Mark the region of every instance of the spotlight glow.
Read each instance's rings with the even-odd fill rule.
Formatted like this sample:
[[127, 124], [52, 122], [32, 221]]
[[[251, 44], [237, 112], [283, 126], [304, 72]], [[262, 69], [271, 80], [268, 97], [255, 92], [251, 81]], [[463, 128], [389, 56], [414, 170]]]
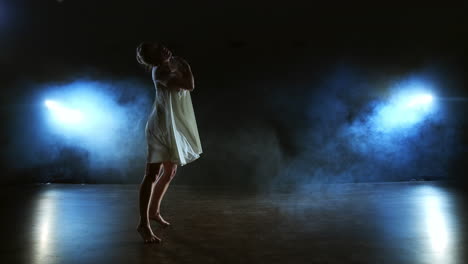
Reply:
[[61, 123], [68, 124], [77, 124], [82, 122], [84, 118], [83, 119], [83, 115], [79, 110], [68, 108], [63, 106], [59, 103], [55, 101], [51, 100], [45, 100], [45, 106], [50, 110], [52, 115], [55, 120]]
[[84, 79], [58, 84], [47, 84], [43, 86], [44, 93], [41, 97], [39, 106], [44, 122], [44, 141], [57, 146], [65, 146], [67, 150], [75, 148], [81, 153], [87, 152], [83, 159], [88, 160], [93, 168], [115, 168], [120, 170], [124, 165], [130, 167], [133, 157], [137, 157], [145, 147], [144, 132], [142, 135], [147, 114], [145, 110], [149, 108], [152, 103], [144, 90], [148, 89], [145, 85], [137, 84], [133, 81], [101, 81]]
[[433, 99], [432, 95], [428, 94], [420, 94], [422, 95], [417, 95], [410, 98], [409, 99], [407, 105], [407, 107], [416, 107], [424, 105], [427, 105], [432, 103]]
[[76, 140], [99, 141], [102, 145], [106, 142], [110, 144], [113, 140], [109, 135], [116, 129], [122, 126], [128, 120], [125, 115], [125, 108], [119, 106], [114, 95], [106, 90], [107, 88], [105, 83], [86, 81], [77, 81], [69, 84], [60, 86], [53, 90], [49, 91], [43, 102], [45, 106], [45, 116], [51, 132], [59, 134], [70, 140]]
[[434, 110], [434, 97], [429, 93], [422, 91], [400, 90], [386, 103], [379, 107], [373, 118], [374, 125], [379, 131], [386, 132], [392, 131], [394, 129], [398, 128], [400, 129], [409, 127], [417, 124], [425, 120]]

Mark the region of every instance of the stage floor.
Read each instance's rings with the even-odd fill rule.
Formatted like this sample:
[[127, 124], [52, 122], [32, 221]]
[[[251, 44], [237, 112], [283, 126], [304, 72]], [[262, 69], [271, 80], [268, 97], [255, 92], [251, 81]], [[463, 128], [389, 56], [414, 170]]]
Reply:
[[153, 223], [153, 230], [164, 242], [156, 245], [143, 244], [136, 231], [138, 216], [138, 185], [75, 185], [59, 184], [4, 187], [1, 192], [2, 216], [1, 263], [103, 263], [299, 263], [318, 264], [347, 263], [436, 264], [467, 263], [467, 212], [466, 199], [462, 192], [443, 183], [431, 182], [409, 182], [403, 183], [355, 184], [323, 185], [292, 191], [277, 191], [266, 193], [243, 193], [233, 190], [172, 185], [163, 201], [162, 214], [173, 225], [163, 230]]

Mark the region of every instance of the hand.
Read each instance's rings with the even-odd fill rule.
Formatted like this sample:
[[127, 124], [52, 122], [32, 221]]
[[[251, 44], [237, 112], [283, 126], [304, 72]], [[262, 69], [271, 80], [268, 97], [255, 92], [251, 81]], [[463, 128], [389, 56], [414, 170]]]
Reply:
[[172, 53], [168, 48], [164, 47], [162, 47], [161, 54], [161, 58], [163, 62], [168, 62], [170, 61], [172, 57]]

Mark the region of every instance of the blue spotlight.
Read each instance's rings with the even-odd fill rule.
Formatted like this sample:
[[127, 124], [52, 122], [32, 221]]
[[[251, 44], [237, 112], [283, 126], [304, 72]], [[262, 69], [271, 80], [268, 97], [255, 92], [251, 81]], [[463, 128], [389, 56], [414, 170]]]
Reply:
[[418, 91], [401, 90], [390, 99], [389, 102], [383, 104], [378, 107], [376, 112], [372, 119], [377, 130], [386, 132], [398, 128], [404, 128], [415, 125], [425, 120], [434, 110], [434, 97], [430, 93]]
[[77, 124], [82, 122], [84, 118], [82, 113], [78, 110], [69, 108], [63, 106], [59, 103], [55, 101], [51, 100], [45, 100], [44, 104], [50, 111], [54, 120], [63, 124]]
[[118, 95], [108, 87], [110, 85], [104, 82], [92, 81], [83, 81], [79, 80], [67, 84], [54, 87], [50, 87], [43, 99], [45, 120], [48, 124], [49, 131], [53, 133], [61, 136], [66, 140], [72, 140], [81, 147], [89, 147], [89, 149], [95, 149], [99, 146], [108, 148], [114, 144], [116, 139], [122, 136], [117, 132], [127, 128], [129, 119], [128, 113], [133, 110], [118, 103]]
[[431, 104], [433, 100], [433, 96], [430, 94], [419, 94], [408, 98], [408, 101], [406, 105], [408, 108], [412, 108], [419, 107]]

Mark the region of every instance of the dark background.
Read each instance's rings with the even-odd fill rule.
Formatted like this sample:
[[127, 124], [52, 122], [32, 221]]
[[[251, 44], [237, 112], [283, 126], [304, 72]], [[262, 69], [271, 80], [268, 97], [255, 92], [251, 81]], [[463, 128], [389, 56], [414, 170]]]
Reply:
[[[150, 76], [135, 61], [135, 48], [142, 40], [160, 40], [191, 64], [196, 83], [192, 98], [204, 152], [200, 160], [180, 168], [175, 182], [182, 184], [229, 185], [244, 188], [262, 188], [287, 184], [447, 179], [463, 182], [468, 142], [466, 136], [466, 80], [468, 36], [468, 26], [465, 6], [393, 5], [389, 3], [377, 6], [332, 4], [320, 6], [309, 1], [102, 1], [44, 0], [0, 1], [0, 74], [2, 131], [0, 137], [2, 145], [2, 166], [4, 182], [50, 182], [139, 183], [144, 171], [144, 150], [124, 157], [125, 163], [89, 166], [90, 157], [86, 150], [68, 146], [57, 141], [52, 151], [50, 139], [46, 146], [41, 145], [40, 122], [35, 114], [34, 101], [48, 83], [66, 83], [83, 77], [114, 84], [114, 91], [124, 103], [133, 102], [136, 95], [149, 99], [139, 106], [142, 119], [128, 126], [141, 126], [150, 110], [150, 103], [154, 95]], [[433, 75], [440, 96], [463, 99], [444, 103], [444, 120], [431, 123], [412, 138], [407, 136], [394, 151], [385, 146], [383, 159], [375, 160], [375, 153], [355, 153], [344, 145], [349, 140], [337, 132], [349, 127], [365, 116], [369, 103], [380, 98], [392, 81], [414, 74]], [[135, 138], [135, 145], [142, 145], [143, 127]], [[34, 156], [42, 156], [41, 161], [34, 160]], [[402, 157], [412, 157], [402, 163]], [[48, 155], [55, 158], [44, 159]]]

